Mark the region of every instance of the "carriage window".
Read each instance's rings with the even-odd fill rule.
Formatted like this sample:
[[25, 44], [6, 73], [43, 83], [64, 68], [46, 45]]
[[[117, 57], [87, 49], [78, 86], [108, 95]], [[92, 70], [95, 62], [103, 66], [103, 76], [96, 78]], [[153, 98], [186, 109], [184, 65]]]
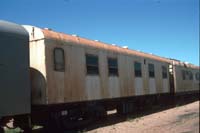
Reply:
[[182, 79], [185, 80], [193, 80], [193, 73], [190, 71], [182, 70]]
[[137, 62], [135, 62], [134, 65], [135, 73], [135, 77], [142, 77], [141, 63]]
[[182, 79], [185, 80], [186, 80], [186, 73], [183, 69], [182, 71]]
[[200, 80], [200, 73], [198, 71], [195, 75], [196, 80]]
[[167, 77], [167, 68], [164, 66], [162, 66], [162, 75], [163, 79], [166, 79]]
[[193, 80], [193, 73], [190, 71], [188, 71], [189, 76], [189, 80]]
[[64, 71], [65, 69], [65, 63], [64, 54], [64, 50], [61, 48], [55, 48], [54, 51], [54, 70], [57, 71]]
[[154, 78], [155, 77], [154, 64], [148, 64], [149, 76], [149, 77]]
[[94, 55], [86, 54], [86, 60], [87, 74], [94, 75], [98, 75], [99, 74], [98, 61], [98, 56]]
[[108, 66], [109, 76], [118, 76], [118, 64], [117, 59], [113, 58], [108, 58]]

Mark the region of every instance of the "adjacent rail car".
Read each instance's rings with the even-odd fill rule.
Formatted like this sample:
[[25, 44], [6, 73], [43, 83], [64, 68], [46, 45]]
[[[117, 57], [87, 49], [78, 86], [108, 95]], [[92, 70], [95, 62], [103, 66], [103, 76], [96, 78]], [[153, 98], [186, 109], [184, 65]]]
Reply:
[[29, 114], [31, 110], [31, 106], [30, 101], [31, 103], [30, 94], [31, 94], [30, 89], [29, 68], [29, 37], [28, 33], [22, 26], [12, 23], [4, 21], [0, 21], [0, 76], [0, 117], [12, 115], [14, 115]]
[[[31, 112], [31, 97], [30, 80], [29, 75], [30, 77], [29, 68], [29, 36], [27, 31], [20, 25], [4, 21], [0, 21], [0, 77], [0, 125], [4, 125], [6, 123], [12, 118], [15, 118], [15, 120], [23, 121], [27, 124], [30, 119], [29, 115]], [[1, 126], [0, 127], [0, 133], [1, 131]]]
[[[199, 94], [199, 67], [183, 63], [179, 61], [161, 57], [158, 56], [107, 44], [79, 37], [75, 35], [69, 35], [46, 29], [26, 25], [22, 26], [0, 20], [0, 43], [2, 48], [0, 50], [0, 75], [4, 75], [0, 77], [0, 113], [1, 125], [5, 124], [4, 119], [14, 117], [19, 124], [23, 121], [27, 122], [29, 126], [31, 122], [35, 124], [40, 124], [51, 127], [52, 124], [58, 127], [65, 128], [69, 126], [89, 119], [95, 117], [100, 117], [105, 116], [107, 110], [116, 109], [118, 113], [127, 113], [132, 112], [143, 106], [151, 105], [151, 103], [163, 99], [170, 100], [177, 95]], [[32, 122], [24, 120], [25, 116]], [[28, 126], [24, 126], [26, 130]]]
[[191, 64], [174, 61], [173, 64], [174, 64], [173, 66], [174, 84], [175, 82], [174, 86], [175, 90], [174, 90], [176, 94], [182, 94], [198, 92], [199, 91], [200, 77], [199, 78], [200, 74], [199, 67], [191, 65]]

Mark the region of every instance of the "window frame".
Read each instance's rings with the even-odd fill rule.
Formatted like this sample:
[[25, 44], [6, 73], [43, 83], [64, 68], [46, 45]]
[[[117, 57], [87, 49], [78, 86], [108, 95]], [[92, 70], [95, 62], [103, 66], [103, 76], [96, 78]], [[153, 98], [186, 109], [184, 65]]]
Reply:
[[[64, 49], [59, 47], [55, 47], [53, 50], [53, 54], [54, 66], [54, 71], [64, 72], [65, 70], [65, 53]], [[63, 63], [59, 63], [57, 60], [56, 55], [56, 51], [58, 50], [62, 52], [62, 59], [63, 57], [62, 62]], [[63, 66], [60, 68], [58, 68], [58, 64], [59, 65]]]
[[[108, 75], [111, 76], [117, 76], [118, 77], [119, 76], [118, 65], [118, 59], [113, 57], [107, 57], [108, 73]], [[110, 60], [114, 61], [112, 60], [117, 61], [114, 63], [116, 63], [115, 67], [114, 65], [111, 65]], [[111, 70], [112, 70], [112, 71], [111, 72]], [[114, 71], [113, 72], [113, 70], [114, 70]]]
[[200, 72], [196, 72], [195, 75], [195, 79], [198, 81], [200, 81]]
[[187, 79], [186, 76], [186, 71], [185, 70], [181, 70], [182, 76], [182, 80], [186, 80]]
[[[85, 54], [86, 72], [87, 75], [99, 75], [99, 59], [98, 55], [92, 54], [87, 54], [89, 53]], [[93, 64], [93, 63], [88, 64], [89, 61], [88, 60], [90, 57], [98, 59], [95, 61], [97, 64]]]
[[[148, 70], [149, 78], [155, 78], [155, 67], [153, 63], [149, 63], [148, 66]], [[153, 71], [149, 71], [151, 70], [150, 67], [150, 66], [154, 66], [152, 67], [153, 69]]]
[[193, 80], [193, 73], [190, 71], [188, 71], [189, 80]]
[[[137, 61], [134, 61], [134, 69], [135, 77], [142, 77], [142, 63]], [[140, 65], [140, 69], [138, 71], [136, 68], [136, 64]]]
[[162, 77], [163, 79], [167, 79], [168, 77], [167, 71], [167, 67], [166, 66], [162, 66]]

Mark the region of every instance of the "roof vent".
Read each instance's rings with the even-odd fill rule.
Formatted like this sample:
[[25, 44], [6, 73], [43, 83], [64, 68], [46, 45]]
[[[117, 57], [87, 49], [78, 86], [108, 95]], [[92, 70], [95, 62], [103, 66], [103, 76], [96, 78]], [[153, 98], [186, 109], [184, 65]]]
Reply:
[[79, 35], [73, 34], [72, 35], [72, 36], [77, 37]]
[[46, 30], [50, 30], [51, 31], [53, 29], [49, 28], [43, 28]]
[[122, 48], [127, 49], [128, 49], [128, 46], [122, 46]]
[[186, 64], [191, 64], [188, 62], [183, 62]]
[[95, 40], [93, 41], [99, 42], [99, 40]]

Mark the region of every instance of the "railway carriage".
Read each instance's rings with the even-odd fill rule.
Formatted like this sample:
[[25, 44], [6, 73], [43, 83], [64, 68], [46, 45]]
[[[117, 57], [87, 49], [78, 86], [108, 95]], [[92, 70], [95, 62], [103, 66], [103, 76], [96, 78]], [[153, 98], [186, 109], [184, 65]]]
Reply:
[[[126, 49], [78, 37], [55, 32], [50, 30], [42, 29], [36, 27], [26, 26], [24, 27], [29, 30], [30, 37], [30, 67], [42, 75], [41, 76], [32, 73], [31, 79], [33, 79], [32, 88], [32, 96], [33, 104], [53, 104], [70, 102], [74, 102], [94, 100], [107, 99], [125, 97], [154, 94], [169, 93], [170, 91], [168, 69], [170, 60], [156, 56]], [[39, 78], [34, 76], [43, 77], [44, 80], [39, 80]], [[44, 83], [40, 82], [44, 81]]]

